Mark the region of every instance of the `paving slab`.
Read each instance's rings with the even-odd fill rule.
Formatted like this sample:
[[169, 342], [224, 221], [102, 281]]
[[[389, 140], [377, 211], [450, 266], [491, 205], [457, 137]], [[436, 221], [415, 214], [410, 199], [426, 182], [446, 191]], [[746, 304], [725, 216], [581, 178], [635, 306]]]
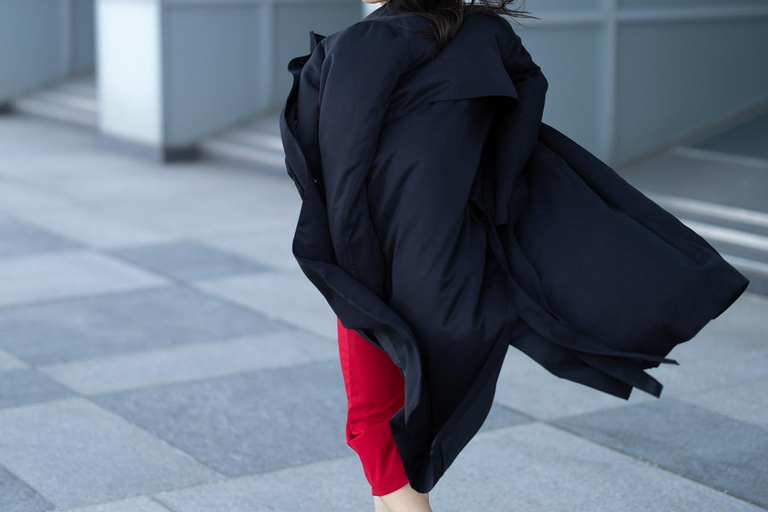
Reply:
[[435, 510], [454, 512], [466, 510], [505, 510], [537, 512], [582, 512], [645, 511], [684, 512], [709, 510], [746, 511], [756, 512], [761, 509], [697, 483], [662, 470], [653, 465], [610, 449], [551, 426], [537, 422], [493, 431], [477, 436], [457, 458], [436, 489], [432, 501]]
[[273, 225], [266, 225], [235, 234], [213, 235], [205, 238], [205, 243], [233, 253], [242, 255], [252, 260], [257, 261], [279, 270], [300, 271], [298, 264], [292, 252], [292, 243], [297, 223], [290, 219], [282, 223]]
[[31, 152], [42, 151], [56, 152], [74, 147], [89, 145], [95, 148], [94, 135], [85, 134], [80, 130], [54, 123], [38, 117], [15, 112], [7, 116], [0, 116], [0, 148], [4, 153], [13, 154], [27, 154]]
[[27, 210], [19, 214], [27, 223], [32, 224], [51, 232], [92, 247], [105, 249], [162, 242], [171, 238], [171, 235], [164, 233], [158, 229], [142, 225], [132, 221], [128, 221], [100, 212], [96, 213], [91, 209], [76, 205], [67, 205], [48, 208]]
[[0, 437], [4, 445], [0, 453], [0, 463], [59, 508], [76, 507], [219, 480], [222, 475], [204, 466], [188, 455], [164, 443], [140, 428], [82, 398], [71, 398], [46, 403], [0, 410]]
[[[712, 321], [694, 338], [676, 347], [668, 356], [678, 360], [679, 365], [667, 365], [645, 370], [663, 384], [662, 398], [673, 397], [745, 383], [768, 378], [768, 344], [765, 337], [768, 332], [768, 299], [747, 293], [728, 310]], [[505, 405], [540, 419], [549, 419], [658, 400], [654, 396], [635, 389], [627, 400], [612, 396], [552, 374], [523, 353], [511, 348], [507, 353], [497, 386], [496, 399]]]
[[167, 283], [165, 279], [129, 264], [124, 263], [114, 258], [85, 250], [71, 250], [25, 256], [21, 257], [0, 259], [0, 281], [3, 285], [0, 289], [0, 306], [97, 294], [156, 287]]
[[0, 258], [4, 258], [38, 253], [42, 253], [63, 250], [71, 250], [79, 247], [78, 245], [68, 240], [14, 221], [4, 220], [0, 219]]
[[259, 175], [241, 168], [216, 166], [204, 161], [175, 162], [169, 165], [142, 158], [124, 156], [120, 160], [124, 165], [113, 166], [110, 170], [89, 166], [87, 154], [71, 154], [67, 156], [82, 157], [81, 164], [75, 172], [60, 173], [56, 176], [46, 176], [42, 179], [23, 180], [42, 190], [53, 191], [73, 202], [99, 209], [102, 205], [127, 206], [131, 200], [139, 202], [140, 208], [134, 203], [134, 211], [163, 206], [184, 208], [196, 204], [224, 204], [230, 194], [235, 201], [249, 196], [254, 199], [266, 198], [275, 191], [255, 187], [262, 180]]
[[316, 289], [303, 273], [297, 270], [293, 272], [285, 271], [237, 276], [228, 278], [197, 281], [194, 286], [212, 294], [223, 297], [271, 317], [332, 339], [337, 339], [336, 316], [321, 293]]
[[[333, 360], [233, 375], [227, 377], [106, 394], [92, 397], [97, 403], [115, 412], [227, 476], [234, 477], [354, 454], [345, 442], [346, 399], [339, 361]], [[481, 431], [527, 422], [528, 418], [495, 404]]]
[[308, 510], [332, 510], [338, 512], [359, 512], [373, 509], [373, 500], [359, 460], [355, 453], [332, 460], [312, 463], [229, 480], [216, 485], [206, 484], [188, 489], [158, 493], [152, 496], [175, 512], [288, 512]]
[[338, 347], [329, 340], [292, 328], [261, 335], [216, 342], [204, 342], [159, 349], [152, 349], [68, 363], [64, 363], [38, 367], [38, 370], [82, 394], [96, 394], [152, 386], [212, 378], [241, 372], [272, 368], [338, 358]]
[[[77, 145], [52, 153], [46, 151], [32, 151], [15, 155], [9, 155], [0, 166], [0, 174], [7, 179], [44, 187], [49, 190], [66, 190], [68, 182], [88, 180], [104, 180], [132, 173], [146, 172], [157, 167], [157, 163], [150, 159], [93, 145]], [[56, 153], [61, 154], [57, 159]]]
[[0, 467], [0, 510], [7, 512], [41, 512], [53, 509], [54, 505], [48, 501], [33, 489], [2, 467]]
[[260, 198], [253, 196], [230, 201], [228, 192], [222, 192], [215, 198], [209, 198], [199, 203], [192, 202], [188, 199], [181, 203], [171, 200], [155, 201], [138, 210], [135, 205], [124, 201], [94, 205], [110, 215], [153, 228], [177, 237], [204, 239], [208, 237], [238, 233], [284, 224], [286, 219], [298, 218], [298, 206], [292, 206], [288, 203], [276, 204], [273, 199], [262, 203]]
[[31, 368], [24, 368], [4, 371], [0, 372], [0, 409], [64, 398], [72, 396], [72, 391], [43, 374]]
[[0, 189], [0, 210], [1, 210], [15, 217], [25, 218], [25, 215], [46, 210], [56, 210], [65, 209], [71, 207], [71, 202], [66, 199], [61, 197], [54, 193], [41, 190], [34, 187], [27, 183], [8, 180], [3, 180], [3, 185]]
[[507, 426], [529, 423], [535, 419], [527, 415], [509, 408], [497, 401], [494, 401], [488, 415], [480, 429], [479, 432], [483, 432], [499, 428], [509, 427]]
[[674, 472], [764, 507], [768, 507], [768, 438], [768, 429], [720, 414], [703, 407], [670, 398], [626, 407], [606, 410], [553, 420], [554, 424], [624, 452], [639, 456]]
[[3, 371], [27, 367], [28, 365], [11, 354], [4, 350], [0, 349], [0, 371]]
[[239, 374], [213, 379], [112, 393], [91, 397], [95, 401], [229, 477], [238, 476], [348, 455], [350, 450], [345, 441], [346, 399], [339, 362], [334, 360]]
[[64, 153], [75, 151], [87, 148], [96, 149], [98, 144], [92, 134], [85, 134], [78, 130], [73, 130], [30, 116], [15, 113], [9, 116], [0, 116], [0, 147], [3, 157], [0, 161], [0, 175], [14, 176], [24, 172], [19, 166], [30, 156], [47, 156], [54, 161]]
[[[434, 511], [455, 512], [470, 510], [519, 510], [529, 512], [645, 512], [649, 511], [686, 512], [702, 510], [719, 510], [731, 512], [759, 512], [763, 509], [690, 480], [664, 471], [648, 463], [599, 445], [554, 427], [537, 422], [479, 433], [469, 443], [429, 495]], [[180, 490], [158, 493], [153, 496], [176, 512], [237, 512], [288, 511], [308, 509], [349, 512], [372, 509], [372, 497], [357, 457], [344, 457]]]
[[[189, 163], [177, 163], [169, 167], [158, 165], [153, 169], [145, 169], [100, 177], [80, 175], [57, 184], [57, 193], [78, 204], [87, 205], [94, 209], [122, 219], [170, 233], [178, 237], [194, 237], [242, 232], [246, 230], [297, 219], [301, 202], [292, 183], [282, 177], [269, 176], [246, 169], [222, 166], [202, 161]], [[42, 188], [44, 183], [35, 183]]]
[[[204, 161], [179, 163], [168, 166], [128, 156], [120, 157], [108, 154], [91, 134], [70, 133], [33, 124], [25, 126], [15, 120], [6, 125], [34, 135], [38, 139], [51, 140], [50, 147], [22, 138], [15, 143], [22, 149], [9, 145], [0, 146], [3, 155], [0, 174], [15, 179], [11, 189], [0, 190], [1, 208], [15, 213], [33, 213], [56, 207], [63, 208], [75, 204], [123, 221], [177, 236], [239, 233], [252, 229], [297, 220], [301, 203], [294, 186], [287, 177]], [[25, 175], [17, 170], [30, 157], [34, 172]], [[56, 170], [58, 161], [64, 161], [61, 173]], [[18, 133], [8, 137], [18, 140]]]
[[8, 218], [17, 218], [46, 230], [93, 247], [105, 247], [156, 242], [172, 236], [152, 227], [151, 223], [143, 224], [121, 218], [93, 208], [86, 204], [79, 204], [62, 197], [53, 190], [47, 190], [36, 187], [34, 182], [14, 180], [5, 180], [0, 188], [0, 209], [9, 213]]
[[188, 240], [179, 240], [147, 245], [115, 249], [110, 252], [117, 256], [173, 278], [187, 281], [225, 277], [242, 274], [264, 272], [271, 270], [269, 267], [206, 245]]
[[640, 392], [631, 394], [629, 400], [619, 398], [557, 376], [548, 371], [528, 356], [511, 346], [505, 358], [497, 384], [495, 400], [504, 405], [538, 419], [544, 420], [614, 407], [622, 407], [627, 405], [657, 399], [653, 396]]
[[101, 504], [75, 508], [66, 510], [68, 512], [173, 512], [152, 498], [147, 496], [139, 496], [141, 497], [131, 498]]
[[41, 365], [58, 363], [144, 350], [208, 341], [222, 341], [236, 337], [264, 334], [287, 328], [262, 315], [192, 289], [175, 286], [165, 286], [148, 290], [141, 290], [10, 308], [0, 308], [0, 331], [10, 335], [0, 337], [0, 346], [25, 361]]
[[662, 365], [649, 371], [665, 385], [663, 397], [672, 398], [684, 394], [721, 388], [754, 381], [768, 379], [768, 303], [768, 297], [747, 293], [730, 308], [710, 323], [694, 338], [678, 346], [670, 353], [670, 357], [677, 359], [680, 365]]
[[768, 429], [768, 380], [753, 382], [707, 391], [678, 396], [679, 400], [695, 404], [746, 422], [750, 422]]

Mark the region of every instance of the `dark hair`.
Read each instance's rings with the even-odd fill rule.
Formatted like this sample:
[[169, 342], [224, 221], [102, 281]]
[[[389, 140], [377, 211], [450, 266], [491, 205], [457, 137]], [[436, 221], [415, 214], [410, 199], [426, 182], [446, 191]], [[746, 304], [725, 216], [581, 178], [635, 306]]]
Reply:
[[431, 26], [431, 33], [437, 41], [436, 54], [450, 41], [458, 30], [465, 16], [470, 13], [484, 13], [497, 16], [501, 18], [531, 18], [540, 19], [521, 9], [509, 9], [508, 5], [514, 3], [515, 0], [481, 0], [477, 3], [473, 0], [468, 1], [462, 0], [388, 0], [387, 3], [395, 3], [399, 11], [406, 13], [412, 13], [428, 19]]

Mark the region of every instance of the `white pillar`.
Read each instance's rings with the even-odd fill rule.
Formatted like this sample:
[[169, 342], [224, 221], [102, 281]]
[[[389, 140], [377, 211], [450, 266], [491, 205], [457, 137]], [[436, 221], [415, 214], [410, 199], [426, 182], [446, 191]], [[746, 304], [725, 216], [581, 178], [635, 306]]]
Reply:
[[162, 0], [98, 0], [96, 13], [97, 69], [100, 108], [99, 127], [103, 134], [116, 140], [128, 142], [161, 152], [164, 150], [164, 134], [161, 25], [162, 19]]

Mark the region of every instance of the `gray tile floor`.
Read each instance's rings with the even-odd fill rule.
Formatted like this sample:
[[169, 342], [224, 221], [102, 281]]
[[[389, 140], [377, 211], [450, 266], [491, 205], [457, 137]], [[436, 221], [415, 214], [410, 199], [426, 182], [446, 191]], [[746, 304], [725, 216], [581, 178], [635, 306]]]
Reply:
[[[206, 161], [165, 167], [101, 148], [96, 135], [23, 116], [4, 116], [0, 123], [0, 512], [67, 510], [81, 512], [236, 512], [320, 510], [372, 511], [372, 499], [357, 456], [344, 442], [345, 398], [335, 338], [335, 316], [294, 262], [290, 248], [300, 201], [289, 178]], [[666, 385], [662, 399], [635, 393], [627, 402], [553, 376], [518, 351], [509, 350], [490, 417], [431, 494], [435, 512], [478, 510], [572, 511], [768, 511], [768, 298], [748, 292], [738, 303], [673, 353], [681, 365], [648, 370]], [[643, 165], [658, 175], [633, 173], [665, 193], [689, 170], [707, 167], [689, 157], [669, 154]], [[756, 208], [754, 196], [733, 199]], [[706, 200], [706, 190], [698, 184], [692, 192]], [[733, 195], [750, 184], [735, 181]]]

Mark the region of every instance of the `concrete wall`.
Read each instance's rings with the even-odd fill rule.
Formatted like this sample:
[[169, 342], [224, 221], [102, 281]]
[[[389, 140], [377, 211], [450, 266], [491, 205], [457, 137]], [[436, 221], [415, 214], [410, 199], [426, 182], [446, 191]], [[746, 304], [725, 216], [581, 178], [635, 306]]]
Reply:
[[70, 12], [72, 31], [71, 37], [72, 45], [71, 59], [70, 64], [72, 73], [76, 74], [91, 73], [95, 67], [95, 9], [94, 0], [69, 0], [70, 4]]
[[543, 0], [526, 4], [541, 20], [519, 20], [525, 27], [513, 24], [536, 61], [541, 65], [550, 83], [545, 121], [557, 127], [603, 159], [618, 164], [629, 162], [752, 110], [768, 107], [768, 3], [763, 0], [733, 0], [727, 3], [711, 0]]
[[268, 102], [269, 90], [269, 75], [267, 71], [270, 50], [267, 9], [264, 4], [250, 2], [223, 6], [175, 3], [168, 5], [163, 15], [164, 37], [163, 59], [165, 63], [163, 91], [166, 115], [166, 142], [171, 145], [183, 145], [244, 120], [263, 110]]
[[[732, 0], [726, 4], [717, 0], [536, 0], [526, 4], [541, 20], [521, 20], [513, 25], [549, 79], [550, 87], [544, 118], [603, 159], [621, 165], [746, 113], [768, 106], [768, 2], [764, 0]], [[98, 0], [98, 5], [117, 9], [113, 15], [99, 11], [112, 28], [99, 30], [101, 68], [98, 75], [105, 131], [141, 142], [179, 146], [190, 144], [283, 103], [291, 82], [286, 66], [291, 57], [308, 52], [310, 30], [326, 35], [354, 23], [376, 7], [357, 0]], [[0, 102], [94, 67], [94, 0], [0, 0]]]
[[41, 0], [1, 0], [0, 5], [0, 103], [43, 84], [56, 80], [67, 72], [68, 55], [62, 47], [69, 29], [63, 22], [66, 17], [65, 3], [61, 1]]
[[94, 64], [93, 33], [93, 0], [0, 0], [0, 103], [62, 79], [75, 73], [86, 72], [92, 69]]
[[358, 2], [331, 0], [304, 2], [285, 0], [98, 0], [99, 81], [100, 93], [101, 128], [108, 135], [165, 148], [187, 149], [203, 139], [247, 120], [271, 108], [279, 107], [284, 98], [280, 86], [288, 86], [286, 65], [289, 58], [297, 53], [309, 51], [309, 29], [336, 31], [361, 18], [361, 8]]
[[328, 3], [320, 3], [316, 0], [277, 1], [274, 5], [274, 41], [271, 70], [273, 78], [271, 100], [273, 106], [281, 106], [292, 83], [292, 76], [287, 70], [287, 62], [295, 56], [309, 53], [310, 43], [309, 35], [310, 29], [324, 36], [342, 29], [360, 20], [379, 5], [370, 6], [359, 0], [339, 0]]

